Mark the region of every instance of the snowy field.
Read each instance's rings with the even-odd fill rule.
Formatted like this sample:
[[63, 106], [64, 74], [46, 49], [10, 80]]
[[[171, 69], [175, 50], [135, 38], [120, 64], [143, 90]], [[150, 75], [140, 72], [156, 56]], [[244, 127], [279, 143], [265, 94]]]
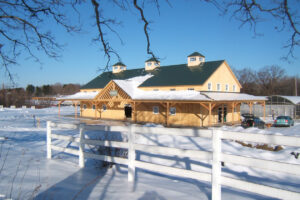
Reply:
[[[115, 165], [111, 168], [100, 168], [100, 161], [87, 160], [85, 169], [78, 168], [78, 158], [71, 155], [60, 153], [54, 151], [52, 160], [46, 160], [46, 120], [58, 121], [58, 120], [75, 123], [79, 123], [79, 120], [66, 116], [73, 116], [74, 107], [62, 107], [61, 112], [63, 117], [57, 118], [58, 108], [40, 109], [0, 109], [0, 200], [5, 199], [136, 199], [141, 200], [190, 199], [211, 199], [211, 187], [209, 183], [183, 178], [165, 175], [144, 170], [137, 169], [136, 181], [134, 185], [127, 182], [127, 166]], [[300, 192], [300, 177], [292, 175], [228, 164], [222, 168], [222, 174], [226, 176]], [[300, 164], [300, 155], [297, 160], [290, 152], [300, 152], [299, 148], [284, 147], [282, 151], [274, 152], [246, 147], [232, 141], [224, 141], [222, 145], [223, 152], [228, 153], [291, 163]], [[144, 134], [137, 137], [137, 143], [150, 144], [189, 149], [212, 150], [210, 139], [199, 138]], [[149, 154], [137, 152], [137, 159], [163, 165], [204, 172], [210, 172], [211, 163], [193, 159]], [[257, 133], [287, 135], [300, 137], [300, 123], [296, 122], [294, 127], [286, 128], [278, 128], [262, 129], [252, 128], [244, 129], [239, 126], [234, 127], [224, 126], [222, 130]], [[236, 190], [228, 187], [222, 187], [222, 199], [272, 199], [267, 197]], [[77, 131], [54, 130], [58, 134], [77, 135]], [[89, 132], [88, 137], [100, 137], [98, 132]], [[77, 144], [58, 142], [56, 144], [72, 147]], [[119, 134], [114, 138], [122, 140], [123, 136]], [[105, 122], [104, 123], [119, 124], [119, 122]], [[37, 128], [37, 120], [40, 120], [40, 124]]]

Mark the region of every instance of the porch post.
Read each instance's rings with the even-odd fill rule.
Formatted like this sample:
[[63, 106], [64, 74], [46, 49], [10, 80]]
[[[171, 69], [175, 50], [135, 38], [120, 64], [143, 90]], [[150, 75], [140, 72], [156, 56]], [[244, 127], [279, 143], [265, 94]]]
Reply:
[[80, 101], [80, 116], [82, 116], [82, 106]]
[[265, 100], [263, 103], [264, 111], [263, 115], [264, 119], [265, 122], [266, 118], [266, 105]]
[[222, 108], [221, 117], [221, 122], [223, 125], [224, 121], [224, 104], [222, 104]]
[[60, 117], [60, 110], [61, 100], [58, 104], [58, 117]]
[[167, 104], [166, 109], [166, 125], [168, 128], [169, 125], [169, 121], [168, 123], [169, 119], [168, 121], [169, 115], [169, 102], [165, 103]]
[[137, 120], [137, 113], [136, 106], [136, 102], [134, 101], [133, 105], [134, 103], [134, 107], [133, 112], [134, 110], [133, 115], [133, 120], [136, 124]]
[[250, 102], [249, 105], [249, 113], [252, 114], [252, 102]]
[[211, 110], [212, 107], [210, 102], [209, 105], [209, 123], [208, 123], [210, 127], [212, 123], [211, 122], [211, 114], [212, 108]]
[[235, 112], [234, 111], [235, 107], [235, 103], [233, 101], [232, 106], [232, 126], [234, 123], [234, 116]]
[[75, 118], [77, 118], [77, 110], [78, 112], [77, 106], [77, 102], [74, 103], [75, 109]]
[[95, 119], [97, 119], [97, 104], [95, 102], [94, 106], [95, 104], [95, 114], [94, 112], [95, 116]]

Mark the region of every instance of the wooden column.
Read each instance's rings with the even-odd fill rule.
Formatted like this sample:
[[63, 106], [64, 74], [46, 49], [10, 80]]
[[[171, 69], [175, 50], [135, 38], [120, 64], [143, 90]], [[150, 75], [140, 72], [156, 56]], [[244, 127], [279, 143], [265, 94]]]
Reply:
[[102, 110], [103, 104], [100, 104], [99, 109], [98, 107], [99, 114], [99, 118], [102, 119]]
[[97, 119], [97, 104], [95, 102], [94, 106], [95, 104], [95, 119]]
[[75, 118], [77, 118], [77, 110], [78, 112], [77, 108], [78, 110], [77, 106], [77, 102], [76, 101], [74, 105], [75, 107]]
[[233, 101], [232, 106], [232, 126], [234, 123], [234, 112], [235, 114], [234, 110], [235, 108], [235, 103]]
[[249, 113], [252, 114], [252, 109], [253, 103], [251, 102], [247, 105], [249, 105]]
[[133, 111], [134, 109], [133, 116], [133, 120], [136, 124], [137, 120], [137, 113], [136, 106], [137, 108], [136, 103], [137, 102], [132, 103], [134, 104], [134, 108]]
[[199, 118], [200, 124], [199, 122], [199, 127], [203, 127], [203, 122], [201, 116], [200, 118], [201, 112], [201, 104], [199, 104]]
[[80, 116], [82, 116], [82, 105], [80, 101]]
[[211, 120], [212, 122], [211, 117], [212, 106], [210, 102], [209, 105], [209, 123], [208, 123], [210, 127], [212, 123]]
[[61, 100], [58, 104], [58, 117], [60, 117], [60, 110]]
[[266, 118], [266, 105], [265, 100], [263, 103], [264, 111], [263, 115], [264, 119], [265, 122]]
[[169, 119], [169, 102], [165, 103], [167, 104], [166, 109], [166, 126], [168, 127], [169, 126], [169, 122], [168, 117]]
[[221, 122], [223, 125], [224, 121], [224, 104], [222, 104], [221, 117]]

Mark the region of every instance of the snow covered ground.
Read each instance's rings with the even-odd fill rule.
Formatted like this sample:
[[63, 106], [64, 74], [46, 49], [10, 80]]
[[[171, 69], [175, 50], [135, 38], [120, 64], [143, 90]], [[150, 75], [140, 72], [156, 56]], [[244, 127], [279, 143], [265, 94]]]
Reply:
[[[0, 200], [8, 198], [17, 199], [137, 199], [142, 200], [155, 199], [159, 200], [170, 199], [211, 199], [211, 187], [209, 183], [183, 178], [165, 175], [143, 170], [137, 169], [137, 180], [134, 185], [127, 182], [127, 166], [115, 165], [111, 168], [101, 168], [98, 161], [86, 160], [86, 168], [82, 169], [78, 168], [78, 158], [74, 156], [60, 153], [54, 151], [52, 160], [46, 160], [46, 120], [79, 123], [79, 119], [75, 119], [66, 115], [73, 115], [74, 107], [61, 107], [61, 113], [64, 117], [57, 118], [58, 108], [50, 108], [37, 110], [27, 109], [6, 109], [0, 110]], [[226, 163], [222, 170], [223, 175], [300, 192], [300, 177], [296, 176], [229, 164]], [[299, 148], [286, 147], [278, 152], [273, 152], [245, 147], [237, 143], [225, 140], [222, 145], [224, 152], [228, 153], [300, 164], [300, 158], [296, 159], [290, 152], [300, 152]], [[211, 150], [211, 143], [209, 139], [160, 135], [152, 135], [144, 134], [137, 137], [137, 143], [152, 144], [189, 149]], [[137, 159], [174, 167], [209, 172], [211, 166], [208, 162], [186, 158], [156, 155], [138, 152]], [[286, 128], [272, 128], [263, 130], [255, 128], [244, 129], [239, 126], [234, 127], [226, 126], [222, 127], [223, 130], [238, 131], [269, 134], [278, 134], [296, 136], [300, 136], [300, 123], [296, 122], [294, 127]], [[222, 199], [272, 199], [267, 197], [223, 187], [222, 192]], [[77, 132], [70, 130], [56, 130], [57, 133], [76, 136]], [[71, 146], [77, 146], [73, 143], [60, 143], [60, 145]], [[100, 133], [92, 132], [87, 134], [92, 137]], [[122, 140], [122, 135], [120, 134], [114, 137]], [[36, 127], [38, 119], [41, 126]], [[104, 123], [119, 123], [119, 122], [105, 122]]]

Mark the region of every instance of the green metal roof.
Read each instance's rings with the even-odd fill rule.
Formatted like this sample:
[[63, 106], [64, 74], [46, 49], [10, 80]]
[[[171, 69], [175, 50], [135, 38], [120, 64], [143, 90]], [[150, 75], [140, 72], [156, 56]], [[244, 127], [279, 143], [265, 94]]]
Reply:
[[160, 61], [155, 58], [153, 57], [149, 59], [144, 62], [148, 62], [155, 61], [153, 62], [158, 62]]
[[206, 57], [198, 52], [195, 52], [191, 54], [187, 57], [199, 56], [204, 57]]
[[217, 61], [206, 62], [198, 66], [188, 67], [187, 64], [173, 65], [157, 67], [156, 69], [147, 71], [143, 68], [139, 69], [125, 70], [119, 73], [105, 72], [100, 75], [89, 82], [80, 89], [89, 89], [104, 88], [109, 81], [115, 79], [122, 79], [120, 80], [128, 79], [134, 77], [149, 74], [154, 75], [141, 84], [140, 87], [165, 86], [188, 85], [202, 85], [216, 70], [225, 60], [221, 60]]
[[148, 73], [143, 69], [145, 68], [143, 68], [139, 69], [125, 70], [118, 73], [106, 72], [103, 73], [92, 80], [85, 85], [80, 88], [83, 89], [91, 89], [104, 88], [111, 80], [116, 79], [122, 80], [127, 79], [138, 76], [145, 75]]
[[127, 66], [121, 62], [118, 62], [113, 65], [114, 66]]

